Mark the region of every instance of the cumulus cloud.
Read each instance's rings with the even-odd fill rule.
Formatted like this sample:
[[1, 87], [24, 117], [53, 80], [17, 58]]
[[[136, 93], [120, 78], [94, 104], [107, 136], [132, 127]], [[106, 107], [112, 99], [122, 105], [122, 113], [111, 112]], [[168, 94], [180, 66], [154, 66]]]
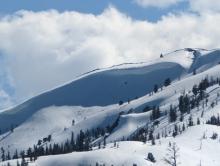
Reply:
[[186, 47], [198, 47], [211, 48], [219, 46], [220, 31], [219, 27], [220, 19], [220, 14], [217, 13], [213, 14], [207, 13], [201, 16], [187, 13], [173, 14], [165, 16], [156, 23], [134, 20], [112, 7], [110, 7], [99, 15], [86, 14], [75, 12], [66, 12], [60, 13], [56, 11], [33, 12], [29, 11], [21, 11], [15, 14], [2, 17], [0, 20], [0, 50], [5, 56], [7, 60], [7, 70], [10, 75], [11, 81], [15, 89], [16, 98], [20, 100], [37, 94], [71, 80], [80, 74], [96, 68], [105, 67], [124, 62], [133, 62], [146, 61], [158, 58], [161, 52]]
[[13, 103], [11, 100], [11, 97], [8, 93], [1, 89], [0, 92], [0, 110], [11, 106]]
[[134, 0], [135, 3], [142, 7], [146, 8], [150, 7], [163, 8], [167, 8], [171, 6], [175, 5], [181, 2], [188, 2], [189, 6], [188, 4], [190, 10], [196, 12], [200, 13], [209, 12], [220, 12], [220, 1], [218, 0]]
[[176, 4], [184, 0], [135, 0], [135, 2], [139, 5], [143, 7], [153, 7], [162, 8], [166, 8]]
[[218, 0], [189, 0], [189, 2], [191, 10], [201, 13], [206, 12], [220, 12], [220, 1]]

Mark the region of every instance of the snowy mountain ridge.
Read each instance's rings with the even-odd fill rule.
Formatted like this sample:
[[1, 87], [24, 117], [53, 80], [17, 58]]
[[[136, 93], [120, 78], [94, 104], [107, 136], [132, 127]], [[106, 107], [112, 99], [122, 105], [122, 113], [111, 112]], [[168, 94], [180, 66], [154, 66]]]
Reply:
[[[167, 145], [171, 142], [176, 142], [180, 150], [180, 165], [199, 165], [201, 161], [203, 165], [218, 166], [219, 160], [217, 155], [210, 156], [216, 149], [220, 145], [218, 139], [211, 139], [213, 133], [219, 134], [219, 127], [205, 123], [214, 115], [217, 116], [220, 112], [218, 103], [220, 90], [218, 79], [220, 76], [220, 50], [210, 50], [185, 48], [161, 55], [157, 60], [146, 63], [117, 65], [110, 68], [95, 70], [85, 74], [65, 85], [46, 92], [27, 101], [9, 110], [0, 113], [0, 125], [2, 133], [0, 136], [0, 145], [4, 150], [12, 155], [16, 150], [20, 152], [29, 148], [33, 148], [34, 144], [37, 148], [43, 147], [45, 148], [55, 144], [64, 144], [74, 133], [76, 141], [78, 135], [83, 131], [91, 136], [89, 143], [89, 152], [73, 152], [65, 155], [45, 156], [38, 159], [29, 165], [40, 165], [44, 166], [61, 165], [93, 165], [97, 164], [114, 165], [166, 165], [163, 159], [166, 154]], [[180, 101], [180, 96], [184, 97], [187, 96], [190, 103], [190, 113], [186, 112], [181, 112]], [[204, 139], [204, 146], [198, 154], [198, 147], [201, 143], [200, 139], [205, 131], [208, 138]], [[148, 140], [143, 136], [147, 129], [148, 138], [152, 129], [156, 145], [152, 145], [152, 138]], [[147, 158], [147, 153], [151, 153], [155, 156], [156, 162], [149, 161]], [[191, 117], [195, 125], [199, 119], [200, 125], [192, 126], [188, 126], [188, 121]], [[177, 116], [174, 122], [170, 120], [172, 110]], [[172, 137], [176, 126], [180, 129], [175, 137]], [[12, 160], [11, 164], [16, 164], [16, 160]], [[140, 141], [147, 140], [143, 142], [134, 142], [134, 140]], [[188, 156], [192, 161], [186, 161]], [[182, 130], [183, 125], [188, 129]], [[157, 115], [157, 107], [159, 110], [159, 115]], [[204, 83], [208, 80], [208, 86]], [[104, 144], [105, 148], [99, 148]], [[197, 90], [193, 89], [197, 85]], [[7, 164], [7, 161], [1, 164]], [[201, 88], [205, 85], [205, 89]], [[191, 102], [195, 102], [193, 106]], [[135, 158], [131, 158], [134, 154]], [[196, 160], [192, 160], [194, 156]]]

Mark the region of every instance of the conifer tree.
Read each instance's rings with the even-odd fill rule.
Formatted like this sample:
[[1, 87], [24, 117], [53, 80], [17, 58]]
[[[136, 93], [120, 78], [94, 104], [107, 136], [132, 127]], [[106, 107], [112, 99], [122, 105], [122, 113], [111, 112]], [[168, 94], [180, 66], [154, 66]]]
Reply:
[[169, 114], [169, 118], [170, 122], [175, 122], [177, 118], [176, 110], [172, 107], [172, 106], [171, 104]]
[[191, 115], [190, 114], [188, 121], [189, 121], [188, 126], [193, 126], [194, 124], [193, 123], [193, 119]]
[[170, 78], [166, 78], [168, 79], [165, 79], [164, 84], [164, 86], [168, 86], [172, 83], [171, 82]]
[[154, 93], [157, 93], [158, 91], [158, 85], [156, 83], [154, 86]]
[[1, 151], [2, 156], [1, 154], [2, 161], [5, 161], [6, 160], [5, 155], [5, 151], [2, 146]]
[[13, 159], [18, 159], [18, 153], [17, 148], [13, 156]]

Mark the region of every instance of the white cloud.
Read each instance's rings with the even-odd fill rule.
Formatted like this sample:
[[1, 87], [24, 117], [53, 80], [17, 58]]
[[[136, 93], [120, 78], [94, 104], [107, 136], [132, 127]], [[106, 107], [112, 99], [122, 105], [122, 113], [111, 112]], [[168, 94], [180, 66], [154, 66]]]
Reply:
[[11, 97], [6, 93], [8, 92], [5, 92], [5, 91], [1, 89], [0, 92], [0, 109], [3, 109], [8, 107], [12, 105], [14, 103], [11, 101]]
[[218, 0], [189, 0], [191, 10], [201, 13], [208, 12], [220, 12], [220, 1]]
[[135, 2], [139, 5], [143, 7], [152, 7], [165, 8], [169, 7], [178, 3], [184, 0], [135, 0]]
[[213, 14], [207, 13], [201, 16], [185, 13], [165, 16], [159, 21], [155, 23], [143, 21], [134, 20], [111, 7], [101, 14], [96, 16], [91, 14], [84, 14], [76, 12], [68, 12], [60, 13], [56, 11], [32, 12], [28, 11], [24, 11], [1, 18], [0, 23], [0, 50], [7, 58], [8, 71], [15, 87], [16, 91], [16, 98], [21, 99], [34, 95], [70, 80], [82, 73], [95, 68], [105, 67], [124, 62], [130, 62], [147, 61], [158, 57], [161, 52], [186, 47], [198, 47], [211, 48], [220, 46], [219, 42], [220, 34], [219, 23], [220, 25], [220, 14], [217, 13]]
[[189, 3], [189, 9], [192, 11], [200, 13], [209, 12], [213, 13], [214, 12], [220, 12], [220, 1], [218, 0], [135, 0], [133, 1], [139, 5], [139, 6], [147, 8], [148, 7], [165, 8], [172, 6], [184, 1]]

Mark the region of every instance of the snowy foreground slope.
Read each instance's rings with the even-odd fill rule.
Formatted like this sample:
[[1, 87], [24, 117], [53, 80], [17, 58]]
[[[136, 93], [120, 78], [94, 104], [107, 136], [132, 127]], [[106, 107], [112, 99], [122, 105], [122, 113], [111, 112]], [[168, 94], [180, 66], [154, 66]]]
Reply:
[[[165, 139], [161, 139], [156, 141], [156, 145], [153, 146], [149, 143], [144, 144], [144, 143], [128, 141], [124, 142], [118, 142], [119, 146], [118, 148], [113, 146], [113, 144], [108, 144], [107, 149], [98, 150], [90, 151], [92, 152], [73, 153], [65, 155], [52, 156], [39, 158], [36, 163], [36, 165], [54, 166], [69, 165], [88, 165], [92, 164], [93, 166], [97, 162], [101, 164], [111, 165], [111, 164], [120, 166], [125, 165], [131, 165], [135, 164], [143, 166], [146, 165], [146, 166], [150, 165], [161, 166], [166, 165], [163, 160], [166, 155], [169, 142], [175, 142], [180, 149], [179, 154], [179, 162], [186, 166], [196, 166], [200, 164], [200, 163], [205, 166], [219, 166], [220, 160], [219, 153], [220, 155], [220, 139], [214, 140], [210, 138], [215, 131], [220, 136], [220, 128], [215, 126], [207, 125], [199, 125], [190, 128], [182, 135], [175, 137], [177, 138], [170, 137]], [[146, 160], [147, 156], [149, 152], [153, 153], [157, 162], [154, 164]], [[204, 132], [207, 138], [203, 138]]]
[[[179, 156], [177, 159], [180, 164], [178, 165], [187, 166], [199, 166], [200, 164], [206, 166], [219, 166], [220, 160], [219, 156], [220, 152], [219, 143], [220, 139], [214, 140], [210, 138], [215, 131], [220, 136], [220, 128], [215, 126], [203, 124], [191, 127], [184, 133], [180, 135], [175, 138], [171, 137], [163, 138], [159, 140], [156, 140], [156, 145], [152, 145], [148, 142], [146, 143], [131, 141], [116, 142], [118, 146], [114, 147], [113, 143], [106, 145], [108, 146], [104, 149], [97, 150], [95, 147], [93, 151], [85, 152], [74, 152], [69, 154], [49, 156], [40, 157], [37, 161], [32, 163], [29, 165], [38, 166], [70, 166], [74, 165], [77, 166], [81, 165], [85, 166], [94, 165], [97, 163], [101, 164], [105, 164], [107, 166], [113, 165], [116, 166], [131, 166], [135, 164], [142, 166], [166, 166], [164, 159], [167, 153], [167, 148], [170, 142], [175, 142], [179, 148]], [[147, 160], [147, 155], [150, 151], [155, 157], [156, 162], [154, 163]], [[10, 161], [11, 165], [16, 165], [16, 160]], [[9, 162], [5, 162], [1, 165], [7, 164]], [[205, 134], [206, 138], [203, 138]]]
[[[214, 132], [220, 134], [220, 127], [203, 124], [213, 115], [218, 115], [220, 112], [219, 98], [220, 88], [219, 84], [215, 84], [206, 89], [208, 99], [206, 106], [202, 106], [202, 101], [199, 107], [192, 109], [190, 114], [186, 114], [183, 122], [179, 122], [179, 116], [175, 122], [170, 123], [167, 113], [171, 105], [176, 106], [180, 95], [185, 94], [192, 96], [191, 88], [205, 78], [213, 79], [220, 78], [220, 50], [214, 50], [210, 51], [199, 49], [182, 49], [164, 55], [164, 57], [148, 63], [130, 64], [124, 64], [105, 69], [99, 69], [83, 75], [67, 84], [44, 93], [29, 100], [9, 110], [0, 113], [0, 126], [2, 133], [0, 136], [0, 146], [6, 151], [13, 155], [15, 151], [25, 151], [50, 135], [52, 138], [50, 141], [40, 145], [45, 147], [57, 143], [61, 144], [71, 137], [72, 132], [76, 135], [83, 131], [101, 128], [105, 129], [110, 126], [113, 126], [109, 133], [105, 136], [106, 148], [102, 149], [98, 149], [98, 144], [103, 144], [103, 135], [92, 141], [93, 150], [86, 152], [73, 152], [68, 154], [39, 157], [35, 162], [28, 165], [52, 166], [87, 165], [95, 165], [96, 163], [108, 165], [152, 165], [165, 166], [163, 159], [166, 155], [169, 142], [175, 142], [180, 149], [180, 165], [187, 166], [203, 165], [212, 166], [219, 166], [220, 160], [219, 156], [220, 152], [220, 144], [219, 139], [214, 140], [210, 138]], [[156, 145], [152, 146], [150, 142], [145, 143], [132, 141], [121, 141], [131, 139], [137, 132], [147, 126], [153, 125], [154, 121], [151, 120], [152, 110], [142, 112], [146, 106], [156, 106], [160, 107], [161, 113], [161, 117], [156, 120], [160, 122], [155, 128], [155, 136], [165, 130], [172, 131], [175, 124], [182, 125], [183, 123], [187, 124], [188, 116], [192, 116], [194, 123], [200, 117], [201, 125], [191, 127], [187, 128], [184, 132], [174, 138], [169, 133], [167, 138], [161, 138], [156, 140]], [[150, 151], [156, 159], [155, 163], [146, 160], [147, 155]], [[163, 86], [164, 82], [169, 77], [173, 82], [168, 86]], [[158, 84], [158, 93], [152, 93], [155, 84]], [[17, 160], [9, 162], [16, 165]], [[117, 147], [113, 146], [115, 141], [117, 141]], [[215, 107], [210, 106], [214, 101]], [[117, 104], [123, 100], [123, 104]], [[202, 139], [204, 135], [205, 132], [206, 138]], [[0, 164], [7, 164], [7, 161]]]

